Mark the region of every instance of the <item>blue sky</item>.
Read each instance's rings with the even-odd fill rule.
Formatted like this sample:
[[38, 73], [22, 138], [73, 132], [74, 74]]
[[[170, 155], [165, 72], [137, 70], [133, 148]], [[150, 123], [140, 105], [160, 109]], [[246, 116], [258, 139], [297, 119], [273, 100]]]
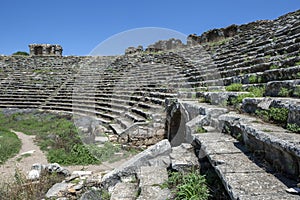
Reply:
[[70, 1], [62, 0], [52, 0], [48, 1], [34, 0], [20, 1], [14, 0], [2, 0], [0, 10], [1, 27], [0, 32], [0, 54], [9, 55], [17, 51], [28, 51], [28, 44], [33, 43], [42, 43], [61, 44], [64, 50], [63, 55], [87, 55], [102, 42], [118, 33], [132, 29], [146, 27], [160, 27], [166, 29], [171, 29], [186, 35], [193, 33], [199, 34], [210, 29], [224, 27], [234, 24], [242, 24], [261, 19], [274, 19], [286, 13], [300, 9], [300, 0], [215, 0], [205, 1], [197, 0], [187, 1], [165, 0], [111, 0], [107, 1], [93, 0], [74, 0]]

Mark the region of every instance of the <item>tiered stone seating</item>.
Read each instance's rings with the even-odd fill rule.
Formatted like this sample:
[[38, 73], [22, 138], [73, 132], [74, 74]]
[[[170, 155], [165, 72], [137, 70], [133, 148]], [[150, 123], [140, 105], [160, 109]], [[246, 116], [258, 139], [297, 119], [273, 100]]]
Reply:
[[[300, 127], [299, 99], [300, 93], [300, 56], [299, 52], [300, 42], [300, 10], [271, 21], [260, 21], [238, 26], [239, 31], [232, 37], [217, 41], [164, 52], [152, 53], [145, 52], [114, 57], [0, 57], [0, 108], [32, 108], [90, 116], [95, 118], [111, 129], [111, 133], [118, 136], [119, 141], [138, 146], [154, 144], [168, 135], [174, 140], [174, 130], [170, 133], [163, 133], [168, 130], [164, 123], [172, 118], [165, 117], [165, 105], [168, 112], [169, 108], [165, 103], [166, 99], [181, 98], [180, 104], [175, 105], [184, 109], [180, 111], [185, 118], [184, 128], [179, 130], [180, 138], [172, 143], [177, 146], [177, 142], [191, 142], [191, 137], [199, 145], [200, 151], [199, 158], [207, 158], [222, 180], [232, 199], [263, 199], [272, 195], [278, 199], [292, 199], [293, 197], [285, 193], [284, 188], [294, 186], [300, 174], [299, 167], [300, 163], [299, 136], [296, 129]], [[287, 109], [287, 117], [278, 124], [273, 115], [268, 122], [260, 120], [259, 112], [269, 114], [275, 109]], [[233, 100], [243, 95], [248, 95], [251, 87], [265, 87], [264, 96], [269, 98], [251, 96], [243, 99], [242, 103], [233, 106]], [[241, 83], [243, 91], [225, 91], [226, 87], [234, 83]], [[198, 125], [209, 131], [196, 135]], [[207, 103], [199, 103], [197, 97], [203, 97]]]
[[[300, 159], [299, 148], [300, 115], [299, 108], [299, 63], [300, 57], [299, 50], [300, 44], [299, 25], [300, 12], [298, 11], [271, 21], [254, 22], [240, 27], [240, 33], [229, 39], [215, 43], [209, 43], [177, 51], [178, 54], [183, 56], [196, 67], [186, 71], [193, 78], [188, 80], [191, 85], [190, 90], [181, 89], [180, 97], [192, 97], [193, 101], [180, 101], [173, 105], [173, 111], [169, 112], [168, 119], [168, 136], [176, 146], [180, 142], [194, 140], [200, 150], [198, 155], [200, 159], [207, 159], [219, 176], [232, 199], [295, 199], [299, 197], [287, 194], [286, 189], [290, 187], [295, 187], [299, 179], [299, 163]], [[262, 97], [252, 97], [244, 98], [241, 104], [224, 108], [227, 104], [231, 106], [232, 100], [240, 96], [250, 94], [246, 90], [252, 87], [262, 87], [266, 88]], [[245, 91], [225, 91], [225, 87], [233, 83], [240, 83]], [[204, 53], [198, 57], [196, 51], [204, 51], [204, 48], [207, 54], [203, 60]], [[172, 122], [184, 123], [184, 127], [172, 126]], [[178, 113], [176, 109], [181, 111], [181, 118], [184, 122], [178, 122]], [[207, 103], [199, 103], [197, 97], [202, 97]]]

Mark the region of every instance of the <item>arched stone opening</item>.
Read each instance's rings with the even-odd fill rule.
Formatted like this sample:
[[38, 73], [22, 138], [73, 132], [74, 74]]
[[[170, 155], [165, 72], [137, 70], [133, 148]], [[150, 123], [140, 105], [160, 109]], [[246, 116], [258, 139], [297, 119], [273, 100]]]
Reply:
[[173, 105], [170, 105], [170, 109], [167, 112], [166, 127], [165, 125], [166, 130], [166, 134], [167, 138], [173, 147], [174, 146], [178, 146], [183, 143], [186, 142], [187, 142], [186, 131], [186, 125], [187, 119], [185, 113], [179, 105], [174, 103]]

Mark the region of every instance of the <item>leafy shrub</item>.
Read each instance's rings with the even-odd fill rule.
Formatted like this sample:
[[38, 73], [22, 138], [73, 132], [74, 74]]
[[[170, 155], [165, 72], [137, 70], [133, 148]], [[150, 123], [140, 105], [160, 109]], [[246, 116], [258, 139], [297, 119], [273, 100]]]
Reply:
[[269, 119], [269, 112], [265, 110], [256, 110], [255, 113], [257, 115], [262, 119], [265, 121], [269, 121], [270, 117]]
[[6, 160], [12, 157], [17, 154], [20, 150], [22, 145], [20, 139], [13, 133], [4, 128], [1, 128], [0, 126], [0, 164], [6, 163], [5, 162]]
[[171, 173], [169, 178], [166, 184], [174, 193], [175, 195], [175, 200], [189, 199], [198, 200], [207, 200], [209, 197], [209, 189], [208, 189], [206, 181], [205, 176], [200, 175], [198, 172], [194, 171], [188, 173], [174, 172]]
[[263, 97], [265, 91], [265, 87], [252, 87], [254, 86], [250, 87], [249, 86], [248, 91], [254, 95], [256, 97]]
[[255, 75], [251, 75], [249, 78], [249, 83], [254, 84], [252, 83], [257, 83], [257, 76]]
[[292, 91], [286, 88], [282, 87], [279, 92], [278, 95], [282, 97], [289, 97], [291, 92]]
[[286, 108], [275, 108], [273, 107], [269, 109], [271, 110], [256, 110], [256, 114], [265, 121], [273, 121], [280, 124], [285, 125], [288, 118], [288, 116], [289, 110]]
[[287, 125], [287, 129], [293, 132], [300, 133], [300, 126], [299, 126], [296, 124], [292, 124], [288, 123]]
[[270, 119], [275, 121], [279, 123], [285, 124], [288, 118], [288, 116], [289, 110], [286, 108], [277, 108], [271, 107], [269, 113]]
[[240, 83], [234, 83], [230, 85], [225, 87], [226, 91], [242, 91], [242, 84]]

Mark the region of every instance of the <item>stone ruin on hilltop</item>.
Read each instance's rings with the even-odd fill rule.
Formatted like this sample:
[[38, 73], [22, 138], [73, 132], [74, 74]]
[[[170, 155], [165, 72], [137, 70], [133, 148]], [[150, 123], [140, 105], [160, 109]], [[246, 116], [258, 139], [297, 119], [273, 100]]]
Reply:
[[30, 44], [29, 46], [30, 52], [30, 56], [62, 56], [62, 53], [63, 49], [60, 45], [42, 44]]

